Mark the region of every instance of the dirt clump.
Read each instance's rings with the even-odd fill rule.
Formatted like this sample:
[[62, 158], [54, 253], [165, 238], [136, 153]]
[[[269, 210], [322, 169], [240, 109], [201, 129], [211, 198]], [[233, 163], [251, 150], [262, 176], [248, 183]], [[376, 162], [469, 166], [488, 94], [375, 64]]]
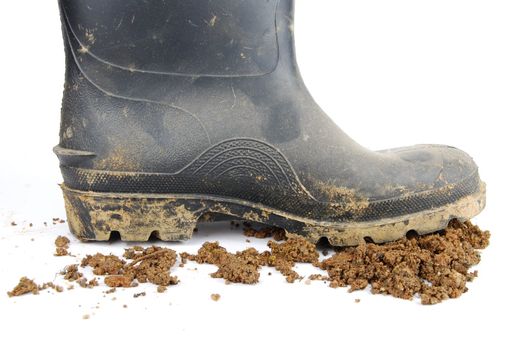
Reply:
[[294, 263], [314, 263], [318, 262], [319, 254], [316, 248], [316, 245], [312, 243], [301, 237], [296, 236], [290, 238], [286, 241], [279, 244], [273, 241], [269, 241], [268, 245], [271, 250], [271, 255], [273, 255]]
[[221, 296], [220, 294], [211, 294], [211, 299], [216, 302], [220, 300]]
[[39, 289], [37, 284], [32, 280], [26, 277], [22, 277], [19, 282], [17, 286], [15, 286], [13, 290], [7, 293], [9, 297], [21, 296], [22, 295], [30, 293], [35, 294], [35, 295], [39, 293]]
[[255, 248], [250, 248], [232, 254], [218, 244], [220, 242], [205, 242], [196, 255], [192, 255], [187, 253], [182, 253], [182, 264], [187, 260], [195, 261], [200, 264], [212, 264], [217, 266], [218, 270], [210, 275], [214, 278], [222, 278], [229, 282], [235, 283], [254, 284], [258, 282], [260, 276], [259, 269], [263, 266], [268, 266], [273, 267], [285, 276], [287, 281], [291, 283], [298, 279], [302, 278], [292, 269], [297, 262], [313, 263], [318, 261], [319, 255], [316, 250], [315, 245], [300, 237], [292, 237], [282, 243], [278, 243], [272, 240], [267, 243], [272, 251], [258, 252]]
[[115, 288], [121, 287], [125, 288], [129, 288], [132, 287], [133, 280], [134, 280], [131, 276], [121, 275], [113, 275], [105, 277], [104, 282], [108, 287]]
[[59, 273], [64, 276], [62, 277], [66, 280], [71, 281], [75, 281], [83, 277], [82, 273], [78, 271], [78, 266], [80, 265], [74, 264], [72, 265], [68, 265]]
[[490, 235], [489, 231], [483, 231], [469, 222], [461, 223], [457, 221], [452, 221], [444, 232], [423, 236], [402, 239], [398, 241], [379, 245], [371, 243], [362, 244], [357, 247], [345, 248], [317, 265], [328, 273], [331, 287], [350, 287], [350, 291], [360, 290], [370, 286], [372, 294], [389, 294], [397, 298], [411, 299], [419, 295], [422, 304], [434, 304], [450, 298], [456, 298], [467, 291], [466, 282], [472, 280], [477, 274], [468, 272], [470, 267], [479, 263], [480, 259], [478, 249], [484, 249], [488, 244]]
[[88, 255], [82, 259], [81, 266], [83, 267], [90, 266], [93, 270], [94, 275], [117, 275], [122, 273], [125, 261], [111, 254], [109, 255], [104, 255], [100, 253], [96, 253], [95, 255]]
[[286, 277], [287, 282], [292, 283], [299, 279], [304, 278], [293, 270], [295, 263], [318, 263], [319, 255], [314, 244], [299, 236], [294, 236], [282, 243], [277, 243], [274, 241], [269, 241], [268, 245], [271, 250], [270, 254], [267, 254], [267, 265], [273, 267], [283, 275]]
[[150, 282], [156, 285], [165, 287], [178, 284], [179, 280], [176, 276], [171, 276], [170, 270], [175, 264], [177, 259], [177, 255], [175, 251], [171, 249], [153, 246], [145, 249], [141, 247], [135, 247], [127, 249], [123, 257], [133, 260], [124, 267], [124, 274], [135, 279], [140, 283]]
[[56, 246], [55, 252], [55, 256], [65, 256], [69, 255], [69, 252], [68, 252], [70, 240], [66, 237], [62, 236], [60, 236], [56, 238], [55, 243], [55, 248]]
[[252, 237], [261, 239], [270, 238], [276, 241], [282, 241], [286, 239], [286, 234], [285, 230], [277, 227], [265, 227], [258, 229], [253, 228], [252, 225], [246, 222], [244, 223], [243, 234], [247, 237]]
[[214, 278], [222, 278], [230, 282], [236, 283], [253, 284], [258, 282], [260, 275], [258, 271], [259, 267], [265, 263], [256, 249], [250, 248], [235, 254], [230, 253], [224, 248], [219, 245], [219, 242], [205, 242], [196, 255], [192, 255], [187, 253], [182, 253], [182, 263], [188, 260], [194, 261], [200, 264], [212, 264], [217, 266], [218, 270], [210, 275]]
[[152, 283], [156, 285], [166, 287], [170, 285], [174, 285], [178, 283], [178, 278], [170, 274], [171, 268], [175, 265], [177, 257], [174, 250], [154, 246], [147, 248], [136, 246], [125, 250], [123, 257], [132, 261], [128, 262], [113, 255], [105, 255], [98, 253], [92, 256], [88, 255], [82, 261], [82, 267], [91, 266], [95, 275], [105, 275], [104, 283], [108, 286], [115, 288], [119, 287], [128, 288], [137, 286], [140, 283]]

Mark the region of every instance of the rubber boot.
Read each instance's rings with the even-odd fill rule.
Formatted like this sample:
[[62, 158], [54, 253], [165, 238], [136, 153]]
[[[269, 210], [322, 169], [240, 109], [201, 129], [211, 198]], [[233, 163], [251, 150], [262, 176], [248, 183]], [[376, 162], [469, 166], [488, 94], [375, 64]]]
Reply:
[[145, 241], [153, 234], [166, 241], [189, 240], [198, 221], [212, 214], [221, 214], [283, 228], [289, 233], [301, 235], [314, 242], [325, 236], [333, 246], [354, 245], [369, 239], [379, 243], [397, 239], [412, 231], [423, 234], [444, 229], [451, 219], [466, 220], [478, 214], [485, 206], [485, 186], [480, 180], [476, 163], [465, 153], [449, 146], [425, 145], [374, 152], [360, 146], [335, 125], [313, 100], [303, 83], [295, 58], [292, 0], [181, 0], [159, 1], [122, 0], [60, 0], [67, 61], [59, 145], [55, 148], [64, 178], [63, 190], [70, 230], [83, 240], [107, 240], [116, 231], [125, 241]]

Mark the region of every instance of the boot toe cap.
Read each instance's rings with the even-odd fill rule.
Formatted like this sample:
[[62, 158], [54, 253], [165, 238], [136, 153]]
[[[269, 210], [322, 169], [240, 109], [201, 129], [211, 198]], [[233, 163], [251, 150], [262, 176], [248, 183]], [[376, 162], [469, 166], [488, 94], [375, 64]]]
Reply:
[[421, 182], [426, 186], [436, 188], [460, 183], [478, 174], [478, 168], [473, 158], [463, 151], [457, 148], [443, 145], [420, 145], [399, 151], [398, 155], [401, 160], [411, 163], [416, 169], [420, 179], [425, 179]]

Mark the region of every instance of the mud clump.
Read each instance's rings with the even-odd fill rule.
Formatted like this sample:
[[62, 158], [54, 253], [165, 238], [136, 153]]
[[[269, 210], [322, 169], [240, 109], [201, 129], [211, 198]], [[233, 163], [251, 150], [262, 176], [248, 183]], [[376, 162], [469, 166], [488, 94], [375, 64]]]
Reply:
[[200, 264], [212, 264], [217, 266], [218, 270], [210, 275], [214, 278], [222, 278], [229, 282], [235, 283], [252, 284], [258, 283], [260, 275], [259, 270], [262, 266], [268, 266], [273, 267], [285, 276], [288, 282], [292, 283], [296, 280], [302, 278], [293, 269], [296, 262], [305, 262], [310, 263], [317, 262], [319, 255], [316, 249], [315, 245], [300, 237], [293, 237], [280, 244], [274, 241], [269, 241], [268, 245], [272, 250], [261, 253], [253, 248], [239, 251], [234, 254], [230, 253], [217, 242], [207, 242], [199, 249], [197, 254], [193, 255], [186, 253], [182, 253], [182, 264], [187, 260], [195, 261]]
[[319, 254], [316, 248], [316, 245], [308, 241], [301, 237], [291, 237], [286, 241], [280, 244], [273, 241], [269, 241], [268, 245], [271, 250], [271, 254], [273, 255], [294, 263], [316, 263], [319, 258]]
[[109, 276], [105, 277], [104, 282], [108, 287], [115, 288], [121, 287], [125, 288], [129, 288], [133, 286], [132, 285], [134, 279], [132, 277], [124, 275], [117, 275], [113, 276]]
[[19, 282], [17, 286], [15, 286], [13, 290], [7, 293], [9, 297], [21, 296], [22, 295], [30, 293], [35, 294], [35, 295], [39, 293], [39, 289], [37, 284], [32, 280], [26, 277], [22, 277]]
[[148, 282], [156, 285], [165, 287], [178, 284], [178, 278], [175, 276], [171, 276], [170, 271], [175, 264], [177, 259], [177, 255], [175, 251], [170, 249], [153, 246], [149, 248], [136, 247], [127, 249], [123, 257], [133, 260], [124, 267], [124, 274], [135, 279], [140, 283], [144, 283]]
[[82, 267], [91, 266], [95, 275], [105, 275], [104, 283], [108, 286], [113, 288], [120, 287], [127, 288], [136, 286], [140, 283], [150, 283], [164, 287], [177, 284], [179, 282], [177, 276], [171, 276], [170, 271], [176, 262], [177, 256], [174, 250], [153, 246], [149, 248], [133, 247], [125, 250], [123, 257], [131, 261], [127, 263], [123, 260], [113, 255], [105, 255], [98, 253], [94, 256], [88, 255], [82, 261]]
[[82, 273], [78, 271], [78, 265], [76, 264], [72, 264], [74, 265], [69, 265], [64, 268], [60, 273], [66, 281], [74, 281], [78, 280], [83, 277]]
[[55, 256], [65, 256], [69, 255], [69, 252], [68, 252], [70, 240], [66, 237], [62, 236], [60, 236], [56, 238], [55, 243], [56, 250], [55, 252]]
[[236, 283], [253, 284], [258, 282], [260, 275], [258, 271], [259, 267], [265, 263], [256, 249], [252, 248], [233, 254], [229, 253], [226, 249], [220, 246], [218, 242], [205, 242], [196, 255], [192, 255], [187, 253], [182, 253], [182, 264], [189, 260], [194, 261], [200, 264], [212, 264], [217, 266], [219, 269], [210, 276], [214, 278], [222, 278], [230, 282]]
[[243, 234], [247, 237], [252, 237], [262, 239], [267, 238], [271, 238], [276, 241], [282, 241], [286, 239], [286, 234], [285, 230], [277, 227], [265, 227], [258, 229], [253, 228], [252, 225], [246, 222], [244, 223]]
[[88, 255], [82, 259], [81, 266], [83, 267], [90, 266], [93, 270], [94, 275], [117, 275], [122, 273], [125, 261], [111, 254], [109, 255], [105, 255], [98, 253], [92, 256]]
[[422, 304], [435, 304], [450, 298], [456, 298], [467, 291], [466, 283], [474, 279], [477, 274], [468, 272], [471, 266], [478, 264], [480, 260], [478, 249], [484, 249], [488, 244], [490, 236], [489, 231], [483, 231], [469, 222], [461, 223], [454, 220], [443, 233], [402, 239], [398, 241], [380, 245], [369, 243], [354, 247], [346, 248], [316, 265], [328, 273], [331, 287], [350, 287], [350, 291], [360, 290], [370, 286], [372, 294], [389, 294], [397, 298], [412, 299], [419, 295]]
[[271, 251], [267, 258], [268, 266], [274, 267], [278, 271], [284, 276], [286, 277], [287, 282], [292, 283], [304, 277], [298, 275], [293, 269], [296, 263], [317, 263], [319, 258], [319, 253], [318, 253], [315, 245], [301, 237], [292, 237], [283, 243], [279, 244], [274, 241], [269, 241], [268, 245]]

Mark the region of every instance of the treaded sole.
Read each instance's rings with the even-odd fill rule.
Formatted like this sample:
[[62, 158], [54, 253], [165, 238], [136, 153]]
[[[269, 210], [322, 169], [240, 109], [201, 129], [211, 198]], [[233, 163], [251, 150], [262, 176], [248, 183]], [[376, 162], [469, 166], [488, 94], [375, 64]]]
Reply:
[[463, 221], [470, 219], [482, 211], [486, 203], [486, 185], [481, 183], [480, 190], [453, 203], [432, 209], [397, 217], [365, 222], [349, 222], [345, 223], [323, 222], [297, 216], [246, 201], [198, 195], [169, 195], [90, 192], [74, 190], [62, 185], [68, 221], [71, 232], [81, 240], [90, 241], [108, 241], [113, 233], [118, 232], [123, 241], [147, 241], [153, 235], [164, 241], [181, 241], [190, 239], [199, 220], [204, 219], [211, 214], [222, 214], [245, 220], [281, 227], [290, 235], [300, 235], [315, 243], [325, 237], [333, 246], [352, 246], [370, 240], [376, 243], [388, 242], [402, 238], [408, 233], [413, 231], [421, 235], [438, 231], [447, 227], [449, 221], [456, 219]]

